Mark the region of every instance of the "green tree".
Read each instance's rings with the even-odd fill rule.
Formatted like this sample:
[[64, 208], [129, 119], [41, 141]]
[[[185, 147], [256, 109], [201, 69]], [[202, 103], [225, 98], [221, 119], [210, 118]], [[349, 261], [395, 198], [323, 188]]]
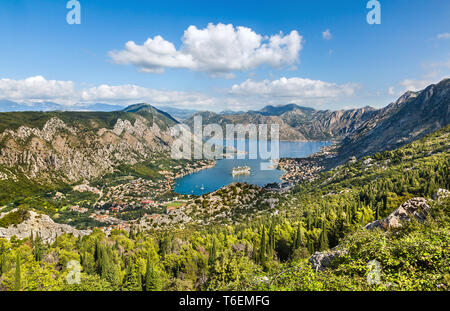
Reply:
[[213, 238], [213, 240], [212, 247], [210, 249], [208, 262], [209, 264], [209, 266], [213, 266], [217, 258], [217, 243], [215, 238]]
[[105, 250], [103, 255], [102, 258], [102, 270], [101, 277], [110, 283], [114, 289], [118, 288], [120, 284], [120, 280], [119, 271], [117, 266], [113, 260], [109, 250]]
[[319, 242], [319, 250], [321, 251], [325, 250], [329, 248], [328, 241], [328, 235], [327, 230], [325, 225], [325, 221], [323, 221], [322, 224], [322, 229]]
[[266, 255], [266, 239], [265, 226], [263, 226], [262, 231], [261, 238], [260, 251], [259, 256], [259, 260], [260, 264], [264, 264], [265, 263]]
[[148, 256], [147, 261], [146, 267], [145, 284], [145, 291], [160, 291], [162, 287], [161, 284], [160, 276], [159, 274], [151, 263], [150, 256]]
[[4, 252], [3, 252], [0, 259], [0, 275], [1, 275], [6, 272], [7, 269], [6, 264], [6, 256]]
[[139, 271], [139, 267], [134, 263], [131, 261], [128, 265], [127, 271], [122, 284], [122, 290], [125, 291], [141, 291], [142, 289], [141, 275]]
[[21, 267], [20, 256], [21, 255], [17, 254], [16, 261], [15, 273], [14, 280], [14, 291], [18, 291], [21, 290], [22, 286], [21, 281]]

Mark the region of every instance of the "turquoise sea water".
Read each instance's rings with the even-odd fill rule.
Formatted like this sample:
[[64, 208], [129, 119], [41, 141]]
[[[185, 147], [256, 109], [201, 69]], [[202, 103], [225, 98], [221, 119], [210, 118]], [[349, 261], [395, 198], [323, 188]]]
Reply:
[[[283, 172], [276, 169], [269, 170], [261, 169], [261, 167], [267, 166], [268, 161], [259, 159], [250, 159], [247, 154], [245, 159], [229, 159], [217, 160], [216, 165], [212, 168], [203, 170], [186, 176], [177, 180], [175, 185], [174, 192], [181, 194], [187, 194], [200, 195], [212, 192], [232, 183], [237, 182], [243, 182], [260, 186], [264, 186], [270, 183], [279, 182]], [[279, 141], [279, 152], [280, 158], [299, 158], [306, 157], [319, 151], [323, 147], [331, 144], [328, 142], [297, 142]], [[231, 172], [232, 168], [238, 166], [249, 166], [251, 169], [251, 174], [247, 176], [238, 176], [232, 177]], [[249, 152], [249, 142], [246, 141], [246, 151]], [[233, 145], [237, 146], [236, 140]]]

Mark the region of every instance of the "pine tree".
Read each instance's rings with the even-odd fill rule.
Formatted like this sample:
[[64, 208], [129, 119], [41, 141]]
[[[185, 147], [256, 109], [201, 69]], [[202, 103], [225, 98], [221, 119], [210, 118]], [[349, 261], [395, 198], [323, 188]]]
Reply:
[[314, 242], [312, 239], [309, 239], [308, 242], [308, 250], [310, 254], [314, 254], [315, 251]]
[[275, 235], [274, 231], [275, 225], [275, 221], [273, 218], [271, 224], [269, 231], [269, 246], [268, 253], [271, 259], [272, 257], [273, 259], [275, 247]]
[[95, 262], [95, 269], [97, 273], [97, 274], [101, 275], [102, 271], [102, 257], [103, 249], [101, 244], [97, 239], [95, 242], [94, 258]]
[[319, 250], [321, 251], [325, 250], [329, 248], [328, 243], [328, 236], [325, 224], [325, 221], [323, 221], [322, 226], [322, 230], [319, 242]]
[[118, 268], [117, 266], [114, 262], [111, 257], [112, 257], [109, 251], [105, 250], [103, 255], [102, 256], [101, 275], [102, 279], [104, 279], [110, 283], [113, 287], [115, 290], [120, 284], [120, 278]]
[[127, 291], [141, 291], [142, 289], [141, 275], [138, 266], [132, 262], [130, 262], [127, 269], [127, 272], [124, 278], [122, 286], [122, 290]]
[[217, 239], [213, 238], [213, 243], [211, 248], [210, 250], [208, 263], [211, 268], [214, 264], [217, 258], [217, 249], [216, 240]]
[[169, 242], [169, 237], [166, 233], [162, 239], [161, 239], [159, 243], [160, 251], [161, 260], [164, 260], [166, 254], [167, 254], [169, 250], [169, 246], [170, 240]]
[[1, 275], [6, 272], [7, 268], [6, 270], [6, 256], [4, 252], [3, 251], [0, 259], [0, 275]]
[[296, 248], [299, 248], [303, 243], [301, 235], [301, 225], [299, 224], [297, 229], [296, 242]]
[[261, 238], [261, 243], [260, 247], [259, 260], [260, 264], [264, 264], [266, 256], [266, 241], [265, 226], [263, 226]]
[[21, 268], [20, 257], [18, 253], [16, 259], [16, 264], [14, 282], [14, 291], [17, 291], [21, 290]]
[[39, 232], [36, 236], [36, 238], [33, 238], [33, 233], [31, 234], [31, 238], [33, 249], [33, 254], [35, 258], [36, 261], [41, 261], [42, 259], [43, 251], [43, 247], [42, 240], [39, 234]]
[[160, 291], [162, 286], [161, 287], [161, 282], [159, 274], [154, 268], [150, 260], [150, 256], [148, 256], [147, 261], [146, 267], [145, 284], [145, 291]]
[[258, 258], [257, 254], [256, 247], [255, 243], [252, 243], [252, 258], [255, 263], [257, 262]]

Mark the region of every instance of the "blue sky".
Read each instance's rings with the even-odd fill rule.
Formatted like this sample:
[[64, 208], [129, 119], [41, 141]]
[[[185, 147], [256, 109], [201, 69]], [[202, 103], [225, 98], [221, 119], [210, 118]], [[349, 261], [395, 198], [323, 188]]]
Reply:
[[[66, 21], [66, 0], [3, 0], [0, 5], [0, 99], [21, 102], [51, 101], [70, 106], [96, 102], [124, 105], [141, 101], [157, 105], [216, 111], [257, 109], [269, 104], [276, 105], [294, 103], [319, 109], [338, 109], [367, 106], [382, 107], [393, 101], [406, 90], [418, 90], [429, 84], [450, 76], [450, 2], [445, 0], [381, 0], [381, 25], [369, 25], [366, 21], [366, 0], [324, 1], [118, 1], [78, 0], [81, 6], [81, 25], [69, 25]], [[269, 45], [271, 37], [282, 41], [281, 45]], [[135, 49], [127, 49], [124, 44], [134, 40]], [[242, 26], [246, 29], [239, 33], [238, 26]], [[153, 42], [143, 45], [149, 37]]]

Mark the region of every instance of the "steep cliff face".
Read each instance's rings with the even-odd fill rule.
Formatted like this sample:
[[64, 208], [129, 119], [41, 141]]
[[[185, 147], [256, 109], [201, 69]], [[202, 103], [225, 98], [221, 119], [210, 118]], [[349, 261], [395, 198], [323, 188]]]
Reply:
[[369, 107], [358, 109], [335, 111], [318, 111], [311, 108], [301, 107], [293, 104], [279, 107], [268, 106], [259, 111], [250, 111], [245, 113], [227, 114], [218, 114], [210, 112], [201, 112], [184, 122], [192, 129], [194, 117], [200, 115], [203, 119], [203, 125], [215, 123], [222, 125], [225, 129], [225, 124], [278, 124], [280, 127], [280, 140], [297, 140], [301, 141], [316, 140], [341, 139], [358, 128], [375, 114], [375, 109]]
[[[0, 165], [11, 170], [19, 171], [29, 178], [47, 182], [57, 181], [66, 182], [73, 182], [90, 179], [111, 171], [117, 164], [133, 164], [147, 159], [156, 153], [168, 152], [173, 139], [170, 132], [170, 126], [175, 125], [176, 121], [169, 116], [147, 105], [136, 105], [126, 111], [110, 113], [74, 113], [67, 112], [35, 113], [31, 112], [15, 113], [15, 122], [11, 122], [7, 125], [12, 116], [8, 113], [0, 114], [0, 123], [6, 127], [0, 134]], [[25, 124], [18, 127], [14, 123], [21, 120]], [[13, 175], [3, 172], [5, 176], [13, 179]], [[43, 126], [38, 126], [44, 121]]]
[[[316, 111], [311, 114], [309, 118], [302, 117], [298, 118], [299, 113], [298, 112], [302, 110], [296, 110], [282, 115], [283, 120], [286, 122], [309, 139], [313, 140], [334, 139], [340, 139], [353, 132], [361, 126], [365, 122], [375, 115], [376, 110], [370, 107], [365, 107], [365, 108], [345, 110], [335, 111]], [[304, 115], [302, 112], [300, 116]]]
[[[268, 106], [259, 111], [251, 111], [244, 113], [226, 113], [218, 114], [210, 112], [204, 112], [196, 114], [203, 117], [203, 125], [214, 123], [220, 124], [225, 128], [225, 124], [280, 124], [280, 140], [341, 140], [338, 156], [331, 165], [341, 164], [353, 156], [359, 157], [396, 148], [422, 137], [449, 124], [450, 120], [450, 79], [446, 79], [435, 85], [431, 85], [422, 91], [418, 92], [407, 92], [395, 102], [381, 109], [366, 108], [336, 111], [318, 111], [311, 108], [300, 107], [292, 104], [278, 107]], [[186, 124], [192, 128], [193, 122], [193, 117], [186, 121]]]
[[407, 92], [396, 102], [380, 110], [371, 118], [350, 135], [344, 139], [339, 150], [339, 154], [337, 161], [341, 163], [347, 160], [351, 156], [360, 157], [396, 148], [420, 138], [427, 134], [446, 126], [450, 123], [450, 79], [446, 79], [435, 85], [431, 85], [420, 92]]

